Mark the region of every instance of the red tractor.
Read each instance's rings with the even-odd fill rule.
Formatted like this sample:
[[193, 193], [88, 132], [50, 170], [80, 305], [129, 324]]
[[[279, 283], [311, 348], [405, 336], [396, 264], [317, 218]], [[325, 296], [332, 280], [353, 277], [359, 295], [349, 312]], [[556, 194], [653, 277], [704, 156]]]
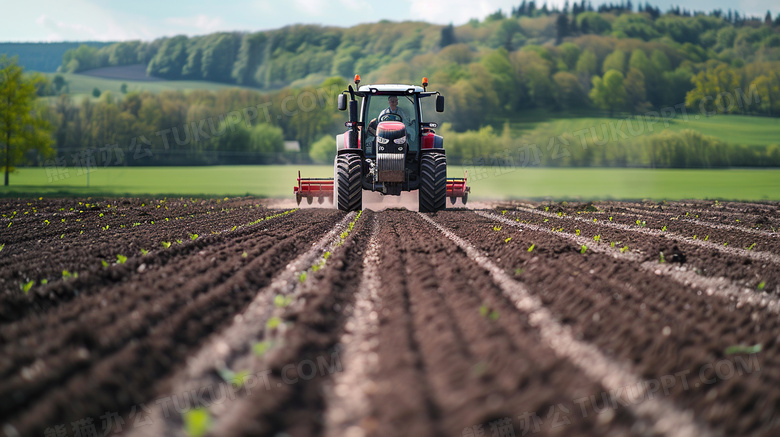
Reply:
[[[351, 86], [338, 96], [338, 109], [343, 111], [348, 109], [349, 119], [345, 125], [350, 129], [336, 137], [337, 154], [334, 164], [334, 178], [301, 178], [299, 171], [298, 184], [293, 190], [299, 205], [304, 197], [310, 204], [316, 197], [321, 204], [326, 197], [331, 198], [341, 211], [354, 211], [362, 209], [362, 191], [369, 190], [396, 196], [405, 191], [419, 190], [419, 212], [434, 212], [445, 208], [447, 197], [454, 204], [458, 197], [466, 204], [470, 190], [466, 183], [466, 178], [446, 178], [447, 168], [443, 137], [435, 134], [434, 130], [438, 125], [433, 122], [423, 122], [422, 99], [435, 96], [435, 111], [444, 112], [444, 97], [438, 92], [427, 92], [427, 78], [423, 79], [422, 87], [417, 86], [392, 84], [359, 86], [360, 78], [355, 76], [355, 89]], [[358, 112], [358, 96], [362, 103]]]

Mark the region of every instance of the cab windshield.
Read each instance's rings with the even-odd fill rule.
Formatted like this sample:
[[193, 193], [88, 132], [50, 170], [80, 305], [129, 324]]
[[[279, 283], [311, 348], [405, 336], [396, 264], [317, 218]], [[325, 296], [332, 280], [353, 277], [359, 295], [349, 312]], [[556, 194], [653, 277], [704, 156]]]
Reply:
[[[372, 156], [375, 154], [376, 136], [376, 127], [383, 119], [396, 121], [399, 115], [402, 122], [406, 125], [407, 139], [410, 151], [414, 151], [418, 150], [418, 142], [417, 113], [414, 102], [415, 96], [403, 95], [368, 95], [364, 101], [366, 106], [364, 122], [366, 127], [366, 144], [365, 151], [367, 156]], [[391, 108], [395, 105], [395, 109]]]

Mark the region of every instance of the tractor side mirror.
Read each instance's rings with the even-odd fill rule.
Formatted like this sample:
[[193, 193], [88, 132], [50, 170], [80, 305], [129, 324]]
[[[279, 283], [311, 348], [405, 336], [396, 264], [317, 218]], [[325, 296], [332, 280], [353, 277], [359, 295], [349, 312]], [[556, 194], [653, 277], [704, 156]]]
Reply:
[[358, 108], [357, 101], [355, 100], [350, 100], [349, 103], [349, 120], [355, 123], [358, 119]]
[[440, 112], [438, 113], [444, 112], [444, 96], [440, 95], [439, 94], [436, 98], [436, 112]]
[[338, 95], [338, 110], [343, 111], [347, 110], [347, 96], [343, 93]]

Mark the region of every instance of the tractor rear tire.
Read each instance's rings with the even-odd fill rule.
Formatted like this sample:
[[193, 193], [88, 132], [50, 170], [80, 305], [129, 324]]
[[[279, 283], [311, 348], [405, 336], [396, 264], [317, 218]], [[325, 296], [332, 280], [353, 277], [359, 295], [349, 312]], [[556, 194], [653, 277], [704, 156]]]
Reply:
[[443, 153], [437, 152], [430, 152], [422, 155], [421, 166], [419, 196], [419, 212], [434, 212], [445, 209], [446, 205], [447, 190], [446, 173], [446, 157]]
[[362, 209], [362, 160], [358, 154], [351, 153], [348, 153], [337, 156], [335, 167], [337, 205], [339, 210], [349, 212], [354, 211], [358, 211]]

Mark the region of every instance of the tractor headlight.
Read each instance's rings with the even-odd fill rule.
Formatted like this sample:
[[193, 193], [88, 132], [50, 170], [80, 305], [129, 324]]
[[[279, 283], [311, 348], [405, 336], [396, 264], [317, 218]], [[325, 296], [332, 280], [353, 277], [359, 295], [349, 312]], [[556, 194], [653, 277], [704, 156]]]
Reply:
[[385, 144], [389, 143], [390, 140], [386, 138], [381, 137], [377, 137], [377, 142], [380, 144]]
[[397, 144], [404, 144], [406, 141], [406, 137], [404, 136], [405, 137], [398, 138], [394, 140], [394, 143]]

